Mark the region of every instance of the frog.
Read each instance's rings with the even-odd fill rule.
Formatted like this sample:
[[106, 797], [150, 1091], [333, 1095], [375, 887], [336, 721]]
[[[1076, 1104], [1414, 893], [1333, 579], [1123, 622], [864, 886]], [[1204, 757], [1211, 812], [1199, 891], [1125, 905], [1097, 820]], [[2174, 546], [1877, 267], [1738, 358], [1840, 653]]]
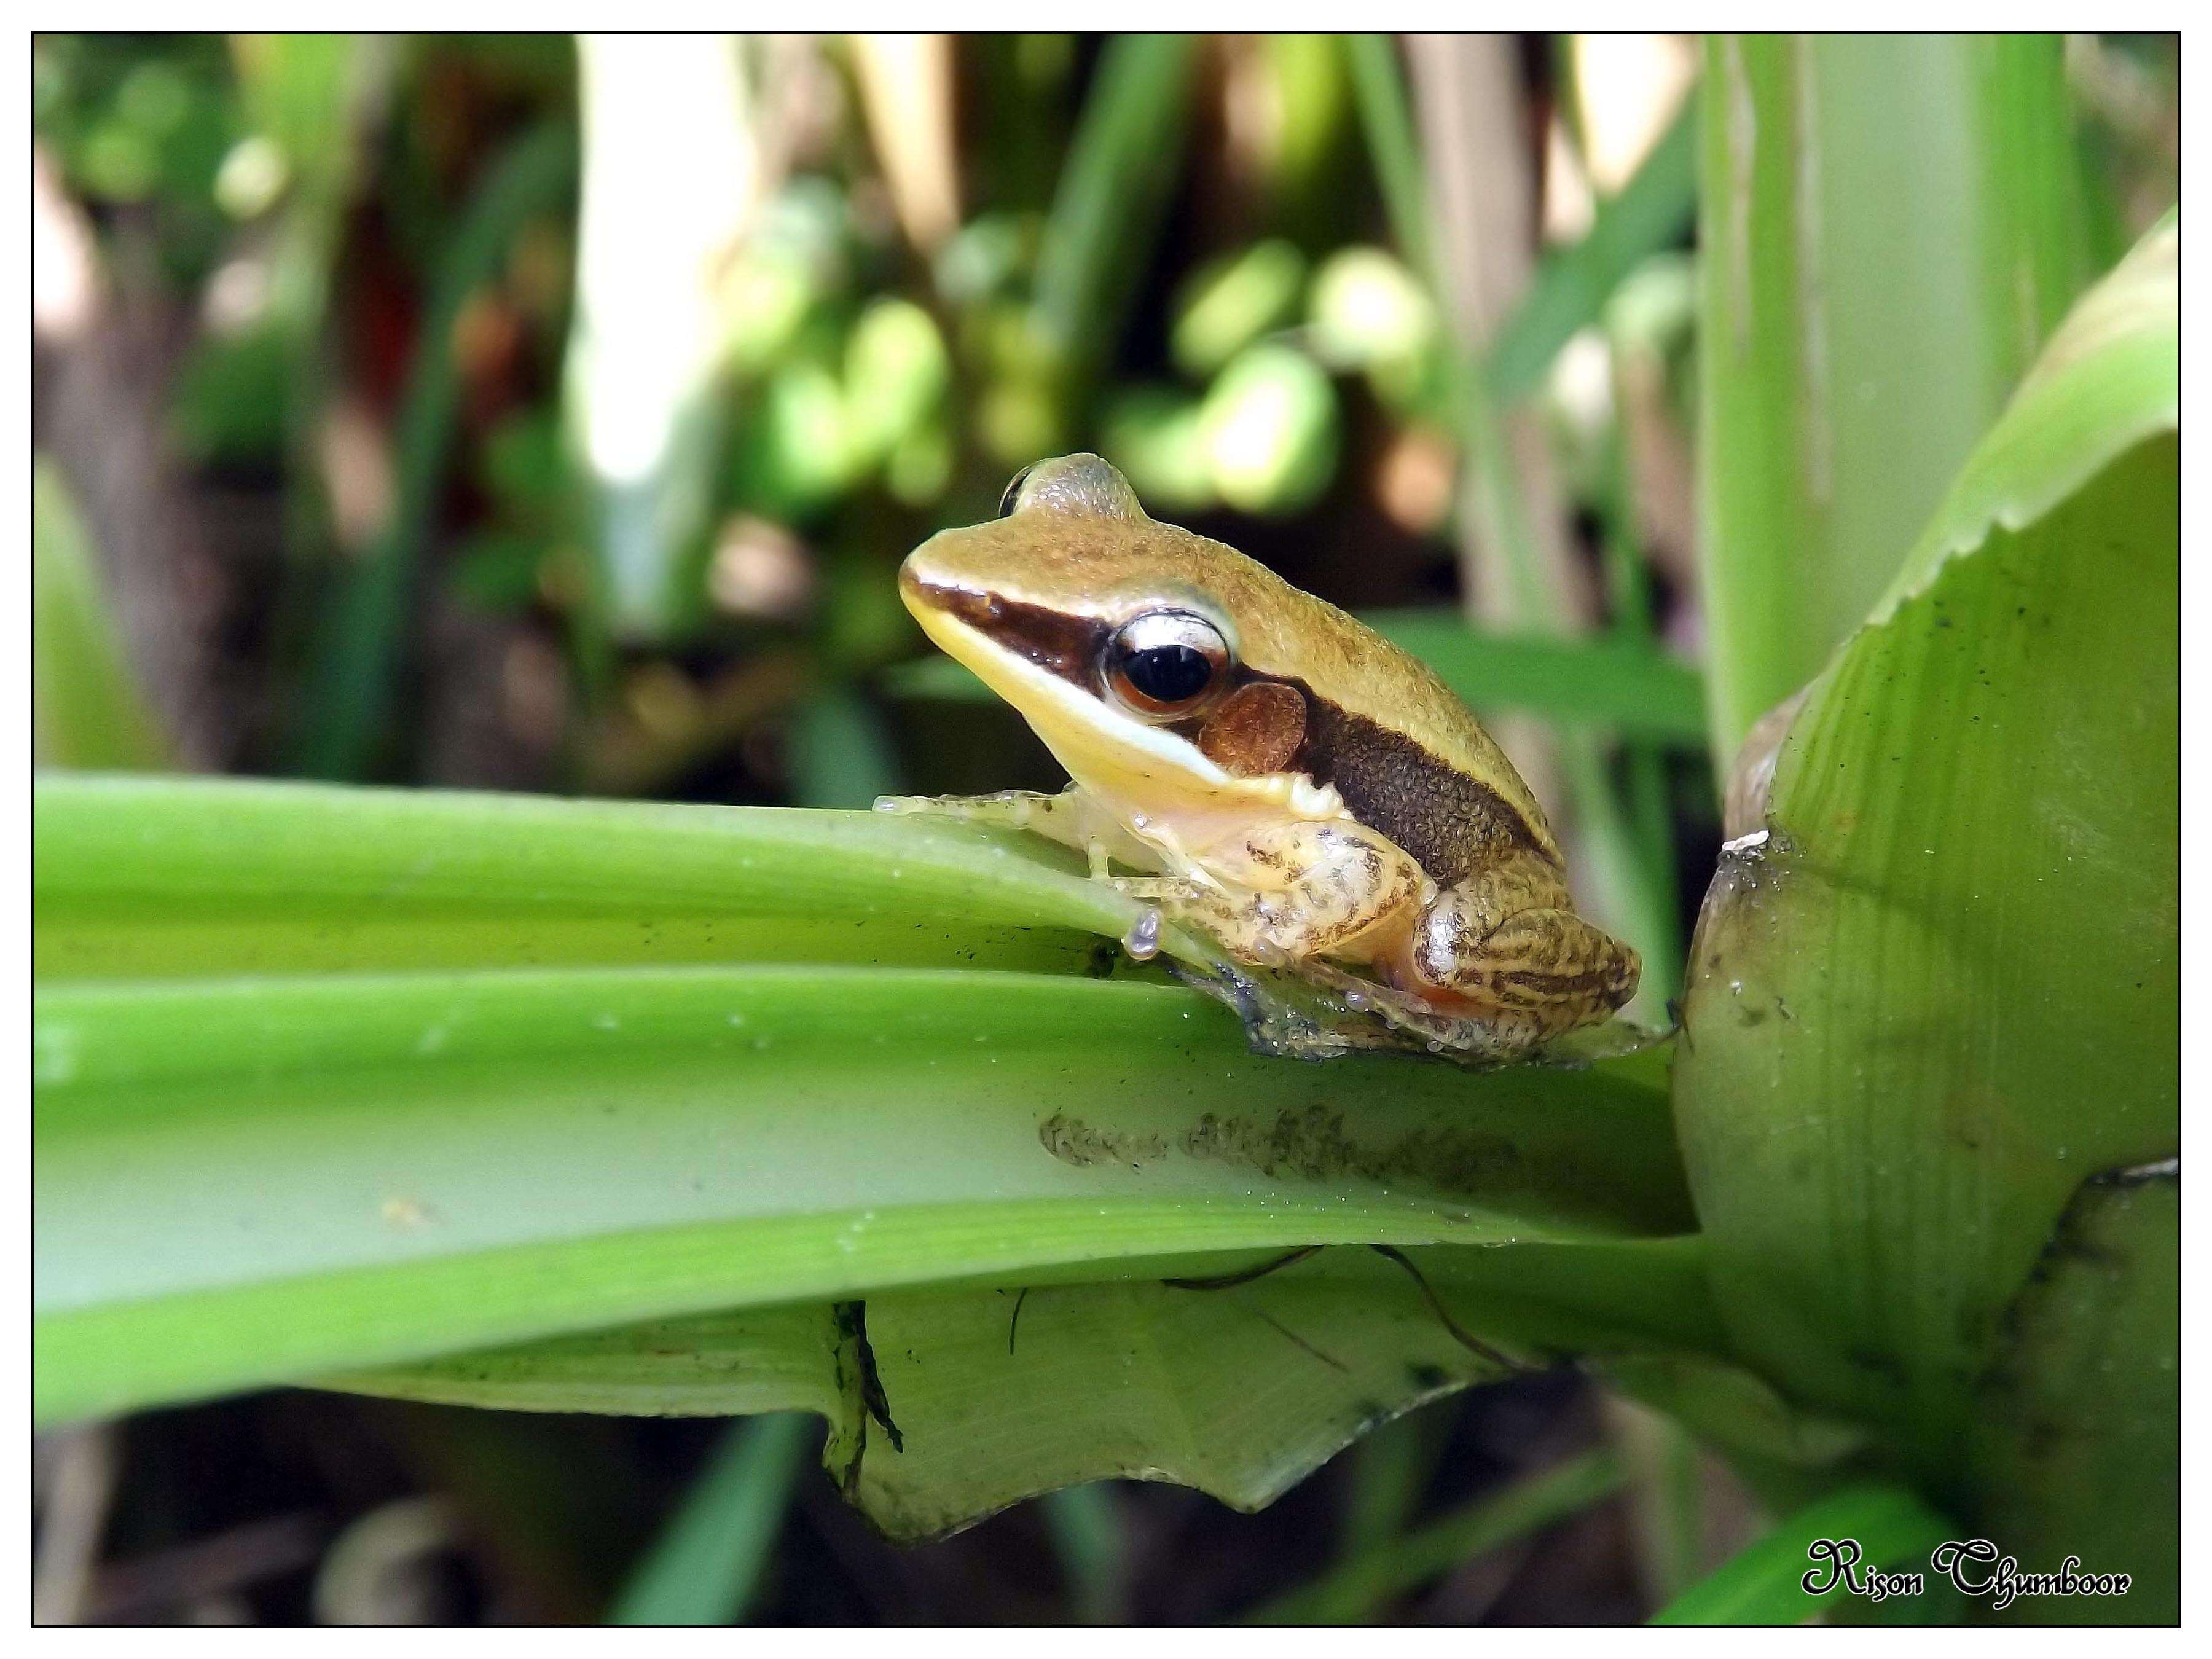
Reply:
[[1435, 671], [1338, 607], [1304, 591], [1231, 546], [1150, 517], [1122, 474], [1096, 454], [1076, 453], [1033, 464], [1015, 476], [992, 520], [937, 532], [903, 560], [899, 595], [927, 637], [1020, 714], [1071, 778], [1063, 792], [883, 798], [878, 810], [1020, 827], [1084, 854], [1091, 875], [1213, 940], [1237, 962], [1296, 975], [1438, 1048], [1509, 1060], [1612, 1016], [1633, 997], [1641, 969], [1637, 953], [1576, 912], [1560, 849], [1540, 805], [1504, 750]]

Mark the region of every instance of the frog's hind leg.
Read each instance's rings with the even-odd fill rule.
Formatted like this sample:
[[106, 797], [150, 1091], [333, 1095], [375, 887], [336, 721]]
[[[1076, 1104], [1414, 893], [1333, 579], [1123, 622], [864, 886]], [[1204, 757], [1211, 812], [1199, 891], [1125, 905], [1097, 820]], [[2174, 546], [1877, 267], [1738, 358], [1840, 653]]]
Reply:
[[1515, 1047], [1528, 1048], [1609, 1016], [1633, 996], [1641, 969], [1637, 953], [1565, 908], [1542, 907], [1515, 910], [1496, 920], [1480, 895], [1455, 891], [1438, 896], [1394, 968], [1436, 1005], [1465, 1010], [1468, 1017], [1490, 1025]]

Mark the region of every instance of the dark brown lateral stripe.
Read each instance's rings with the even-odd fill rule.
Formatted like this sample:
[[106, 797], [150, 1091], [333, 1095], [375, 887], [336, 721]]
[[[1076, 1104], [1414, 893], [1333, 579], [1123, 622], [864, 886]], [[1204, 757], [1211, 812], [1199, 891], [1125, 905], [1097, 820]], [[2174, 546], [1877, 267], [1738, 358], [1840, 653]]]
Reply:
[[[1258, 684], [1286, 686], [1302, 699], [1306, 711], [1304, 740], [1284, 766], [1337, 789], [1356, 819], [1381, 832], [1418, 860], [1432, 880], [1449, 886], [1518, 848], [1551, 862], [1518, 811], [1494, 790], [1448, 764], [1402, 734], [1324, 700], [1296, 678], [1263, 674], [1239, 664], [1230, 677], [1229, 698]], [[1037, 605], [916, 580], [915, 585], [929, 601], [1007, 649], [1091, 694], [1098, 696], [1097, 667], [1111, 631], [1106, 623]], [[1217, 702], [1167, 727], [1197, 747]]]
[[[1427, 874], [1441, 885], [1451, 885], [1517, 846], [1547, 864], [1553, 861], [1515, 806], [1486, 786], [1453, 768], [1407, 737], [1322, 698], [1298, 678], [1266, 675], [1240, 665], [1232, 675], [1232, 699], [1255, 685], [1280, 685], [1297, 692], [1306, 708], [1304, 739], [1283, 769], [1304, 773], [1318, 784], [1334, 786], [1357, 820], [1379, 831], [1419, 861]], [[1203, 717], [1180, 721], [1170, 729], [1194, 743], [1200, 742], [1206, 722]]]
[[1441, 760], [1407, 737], [1325, 701], [1302, 688], [1309, 707], [1308, 737], [1299, 761], [1318, 783], [1334, 784], [1357, 819], [1380, 831], [1418, 860], [1431, 878], [1449, 886], [1518, 848], [1549, 863], [1538, 839], [1516, 810], [1496, 791]]

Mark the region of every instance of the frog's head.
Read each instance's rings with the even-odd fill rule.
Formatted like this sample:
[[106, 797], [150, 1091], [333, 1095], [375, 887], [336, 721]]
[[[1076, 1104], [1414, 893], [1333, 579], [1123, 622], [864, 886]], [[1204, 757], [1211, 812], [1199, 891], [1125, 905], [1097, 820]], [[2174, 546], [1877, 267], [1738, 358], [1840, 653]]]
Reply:
[[933, 641], [1018, 708], [1076, 780], [1139, 801], [1195, 792], [1215, 799], [1311, 786], [1285, 775], [1305, 736], [1307, 707], [1286, 644], [1313, 633], [1310, 611], [1323, 608], [1235, 550], [1150, 518], [1120, 472], [1095, 455], [1076, 454], [1030, 465], [1009, 484], [994, 521], [939, 533], [908, 557], [901, 570], [901, 595]]

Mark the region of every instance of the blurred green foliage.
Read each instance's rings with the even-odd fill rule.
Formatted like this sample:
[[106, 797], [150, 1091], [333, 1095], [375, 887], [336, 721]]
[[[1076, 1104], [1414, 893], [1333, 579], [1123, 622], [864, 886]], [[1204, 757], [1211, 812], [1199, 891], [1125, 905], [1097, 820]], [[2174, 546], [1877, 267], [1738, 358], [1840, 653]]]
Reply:
[[[1401, 576], [1377, 589], [1326, 554], [1291, 562], [1296, 580], [1400, 603], [1433, 589], [1449, 569], [1447, 352], [1434, 296], [1395, 253], [1364, 172], [1347, 48], [1329, 38], [1000, 37], [960, 40], [942, 87], [955, 126], [880, 128], [858, 49], [842, 40], [709, 44], [738, 56], [757, 189], [736, 238], [700, 275], [717, 318], [711, 450], [656, 558], [672, 574], [674, 607], [612, 635], [611, 527], [586, 505], [598, 481], [578, 445], [580, 383], [562, 368], [575, 277], [575, 210], [552, 158], [578, 119], [574, 52], [560, 38], [51, 37], [35, 52], [37, 130], [123, 283], [150, 285], [202, 319], [169, 392], [173, 436], [187, 462], [280, 497], [286, 542], [267, 603], [272, 697], [241, 750], [259, 767], [404, 781], [423, 763], [422, 617], [451, 603], [555, 645], [569, 721], [533, 765], [550, 787], [622, 774], [757, 799], [811, 799], [818, 694], [863, 708], [876, 750], [891, 739], [875, 673], [916, 645], [902, 618], [878, 606], [895, 560], [933, 527], [982, 516], [1008, 472], [1045, 453], [1091, 447], [1121, 465], [1155, 507], [1255, 548], [1274, 544], [1267, 520], [1299, 524], [1320, 547], [1383, 545]], [[1509, 337], [1515, 392], [1541, 395], [1551, 356], [1642, 256], [1683, 236], [1671, 131], [1664, 179], [1632, 188], [1597, 240]], [[924, 152], [940, 139], [957, 159], [957, 221], [916, 246], [885, 143]], [[720, 666], [787, 647], [815, 667], [733, 724], [714, 721]], [[665, 155], [635, 182], [683, 211], [682, 161]], [[1233, 131], [1196, 119], [1215, 97], [1228, 98]], [[546, 166], [516, 157], [524, 131], [537, 131]]]

